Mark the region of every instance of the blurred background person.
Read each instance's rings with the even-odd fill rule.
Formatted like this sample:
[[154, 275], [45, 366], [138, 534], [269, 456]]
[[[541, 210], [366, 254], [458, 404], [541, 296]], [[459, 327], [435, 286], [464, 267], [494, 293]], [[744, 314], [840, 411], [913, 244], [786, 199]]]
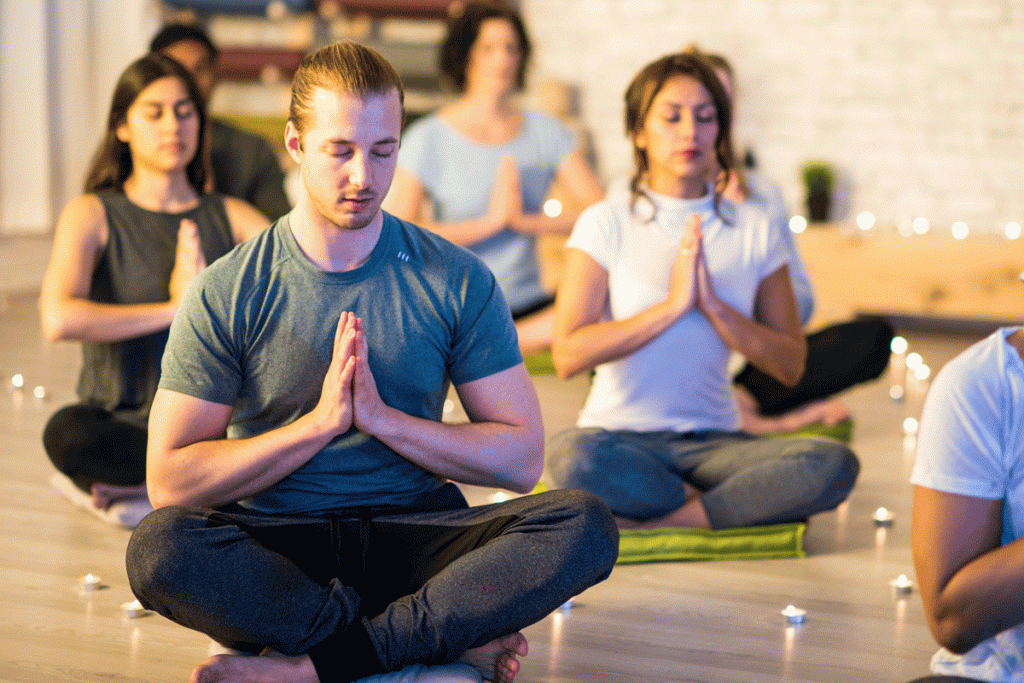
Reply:
[[155, 53], [135, 61], [122, 74], [114, 90], [104, 137], [87, 176], [84, 193], [70, 202], [60, 216], [40, 296], [41, 325], [47, 339], [82, 342], [83, 360], [77, 391], [82, 403], [61, 408], [47, 423], [42, 437], [47, 454], [60, 473], [51, 482], [72, 500], [99, 514], [117, 505], [105, 519], [130, 527], [149, 509], [145, 487], [146, 431], [150, 405], [157, 386], [167, 331], [185, 289], [204, 266], [269, 225], [261, 213], [241, 200], [203, 192], [207, 169], [201, 158], [205, 119], [202, 94], [180, 63]]
[[[554, 295], [543, 288], [535, 238], [544, 233], [569, 233], [579, 212], [571, 207], [585, 207], [603, 197], [603, 190], [585, 158], [577, 137], [553, 117], [518, 105], [515, 95], [523, 89], [531, 45], [523, 21], [516, 11], [504, 3], [470, 2], [450, 22], [441, 49], [440, 68], [460, 96], [453, 103], [411, 125], [403, 135], [396, 174], [384, 207], [388, 212], [427, 228], [479, 255], [494, 273], [513, 314], [523, 354], [544, 350], [550, 345]], [[558, 216], [546, 216], [541, 206], [555, 181], [572, 199]], [[433, 215], [422, 214], [425, 198], [433, 204]]]

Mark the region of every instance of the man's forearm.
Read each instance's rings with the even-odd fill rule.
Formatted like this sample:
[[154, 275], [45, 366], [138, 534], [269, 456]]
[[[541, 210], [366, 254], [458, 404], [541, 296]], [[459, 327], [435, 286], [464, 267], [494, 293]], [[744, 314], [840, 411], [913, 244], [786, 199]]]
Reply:
[[414, 417], [388, 407], [374, 422], [371, 434], [401, 455], [426, 470], [461, 483], [504, 488], [522, 493], [531, 491], [541, 476], [543, 465], [543, 432], [541, 426], [519, 426], [488, 421], [457, 424], [442, 423]]
[[246, 439], [215, 439], [203, 440], [177, 448], [161, 448], [159, 441], [150, 440], [147, 464], [147, 482], [152, 503], [156, 507], [171, 505], [188, 505], [212, 508], [249, 497], [277, 483], [308, 461], [330, 441], [333, 435], [317, 427], [308, 415], [286, 426]]

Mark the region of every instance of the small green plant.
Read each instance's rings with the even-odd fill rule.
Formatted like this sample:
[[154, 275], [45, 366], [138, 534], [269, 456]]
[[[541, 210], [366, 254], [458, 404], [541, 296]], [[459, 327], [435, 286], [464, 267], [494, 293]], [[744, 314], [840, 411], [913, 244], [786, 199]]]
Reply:
[[802, 173], [805, 186], [809, 194], [823, 192], [831, 195], [833, 184], [834, 175], [832, 167], [829, 163], [817, 161], [806, 163], [802, 168]]
[[813, 222], [825, 222], [829, 220], [834, 180], [834, 172], [832, 167], [829, 163], [821, 161], [807, 162], [802, 168], [802, 174], [807, 194], [808, 219]]

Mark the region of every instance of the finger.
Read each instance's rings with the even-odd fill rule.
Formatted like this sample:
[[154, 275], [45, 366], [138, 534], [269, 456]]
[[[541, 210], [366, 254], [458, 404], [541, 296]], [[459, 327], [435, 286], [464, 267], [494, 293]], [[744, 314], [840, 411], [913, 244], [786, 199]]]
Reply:
[[346, 319], [349, 314], [348, 312], [342, 312], [339, 318], [332, 346], [332, 357], [337, 356], [346, 325]]
[[356, 358], [353, 356], [349, 356], [342, 368], [339, 378], [340, 382], [345, 388], [343, 393], [349, 393], [351, 390], [351, 383], [355, 373], [356, 363]]

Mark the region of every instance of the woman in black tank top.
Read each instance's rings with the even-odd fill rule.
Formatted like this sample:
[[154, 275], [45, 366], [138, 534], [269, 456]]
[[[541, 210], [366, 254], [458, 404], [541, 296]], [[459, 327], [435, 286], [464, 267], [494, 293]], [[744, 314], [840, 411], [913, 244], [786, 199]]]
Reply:
[[83, 360], [77, 393], [82, 402], [62, 408], [49, 420], [43, 435], [44, 448], [58, 471], [50, 482], [75, 502], [116, 524], [132, 527], [149, 508], [145, 488], [146, 427], [168, 329], [184, 290], [205, 265], [268, 225], [264, 216], [242, 201], [202, 192], [207, 174], [203, 155], [206, 118], [200, 93], [188, 73], [171, 58], [148, 54], [127, 67], [115, 88], [104, 137], [87, 176], [84, 194], [71, 201], [60, 216], [40, 298], [41, 323], [46, 339], [82, 342]]

